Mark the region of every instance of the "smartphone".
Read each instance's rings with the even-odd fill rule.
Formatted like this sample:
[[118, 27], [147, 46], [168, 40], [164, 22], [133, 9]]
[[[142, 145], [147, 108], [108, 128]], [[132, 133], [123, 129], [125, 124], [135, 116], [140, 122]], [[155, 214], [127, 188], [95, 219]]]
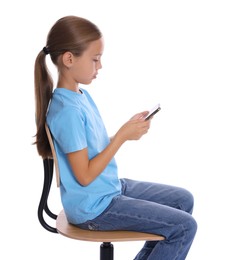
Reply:
[[160, 104], [158, 104], [150, 110], [148, 115], [146, 116], [145, 120], [148, 120], [153, 116], [159, 111], [161, 110]]

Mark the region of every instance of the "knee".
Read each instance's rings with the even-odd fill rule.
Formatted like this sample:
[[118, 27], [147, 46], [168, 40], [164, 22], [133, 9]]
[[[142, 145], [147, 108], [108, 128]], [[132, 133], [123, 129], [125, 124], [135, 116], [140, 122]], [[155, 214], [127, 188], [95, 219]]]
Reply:
[[192, 241], [194, 238], [196, 234], [198, 225], [197, 224], [197, 223], [193, 216], [185, 212], [184, 211], [181, 215], [180, 224], [178, 226], [178, 233], [185, 236], [187, 241]]
[[197, 230], [197, 223], [193, 216], [188, 213], [180, 211], [182, 212], [178, 213], [178, 218], [174, 225], [172, 227], [172, 232], [168, 238], [171, 242], [175, 241], [182, 240], [186, 241], [186, 243], [190, 244], [193, 240], [196, 234]]
[[190, 239], [193, 240], [193, 238], [194, 238], [197, 231], [198, 226], [196, 221], [190, 214], [189, 218], [184, 224], [186, 227], [186, 229], [189, 235], [190, 235]]
[[194, 234], [195, 235], [197, 231], [198, 225], [195, 219], [193, 219], [195, 218], [191, 216], [190, 225], [190, 227], [192, 231]]
[[193, 194], [189, 191], [185, 189], [182, 189], [181, 192], [180, 201], [181, 199], [180, 204], [180, 209], [191, 214], [192, 214], [194, 205], [194, 198]]

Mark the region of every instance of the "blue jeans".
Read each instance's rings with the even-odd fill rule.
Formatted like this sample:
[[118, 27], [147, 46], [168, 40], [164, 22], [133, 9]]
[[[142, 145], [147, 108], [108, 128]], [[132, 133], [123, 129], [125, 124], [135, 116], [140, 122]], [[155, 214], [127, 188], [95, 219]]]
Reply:
[[160, 241], [146, 241], [143, 247], [134, 260], [184, 260], [189, 250], [197, 230], [197, 223], [191, 215], [193, 208], [193, 197], [191, 193], [182, 188], [166, 185], [154, 183], [137, 181], [126, 179], [121, 179], [122, 187], [122, 195], [115, 197], [105, 211], [96, 218], [83, 223], [77, 226], [85, 229], [96, 230], [127, 230], [144, 232], [158, 234], [164, 236], [166, 240]]

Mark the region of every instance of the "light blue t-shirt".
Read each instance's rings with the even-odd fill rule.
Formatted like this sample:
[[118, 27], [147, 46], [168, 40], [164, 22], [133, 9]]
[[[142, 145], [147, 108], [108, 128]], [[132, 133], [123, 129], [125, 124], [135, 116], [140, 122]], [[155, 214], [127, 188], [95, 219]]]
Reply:
[[113, 198], [121, 193], [121, 184], [118, 175], [117, 167], [114, 157], [101, 174], [87, 186], [80, 185], [71, 169], [67, 159], [67, 153], [77, 151], [87, 147], [90, 160], [106, 148], [110, 141], [102, 119], [96, 106], [90, 95], [86, 90], [82, 89], [82, 94], [62, 88], [56, 88], [52, 97], [47, 115], [47, 123], [53, 136], [54, 144], [56, 151], [59, 165], [60, 177], [60, 187], [62, 204], [69, 222], [73, 224], [79, 224], [95, 218], [105, 210]]

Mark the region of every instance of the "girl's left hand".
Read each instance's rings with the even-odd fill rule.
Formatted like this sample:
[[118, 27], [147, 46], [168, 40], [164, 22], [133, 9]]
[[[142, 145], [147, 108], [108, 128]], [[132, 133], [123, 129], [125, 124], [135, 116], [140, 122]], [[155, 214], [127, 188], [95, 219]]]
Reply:
[[148, 115], [149, 111], [145, 111], [138, 113], [133, 116], [130, 120], [145, 119], [146, 116]]

